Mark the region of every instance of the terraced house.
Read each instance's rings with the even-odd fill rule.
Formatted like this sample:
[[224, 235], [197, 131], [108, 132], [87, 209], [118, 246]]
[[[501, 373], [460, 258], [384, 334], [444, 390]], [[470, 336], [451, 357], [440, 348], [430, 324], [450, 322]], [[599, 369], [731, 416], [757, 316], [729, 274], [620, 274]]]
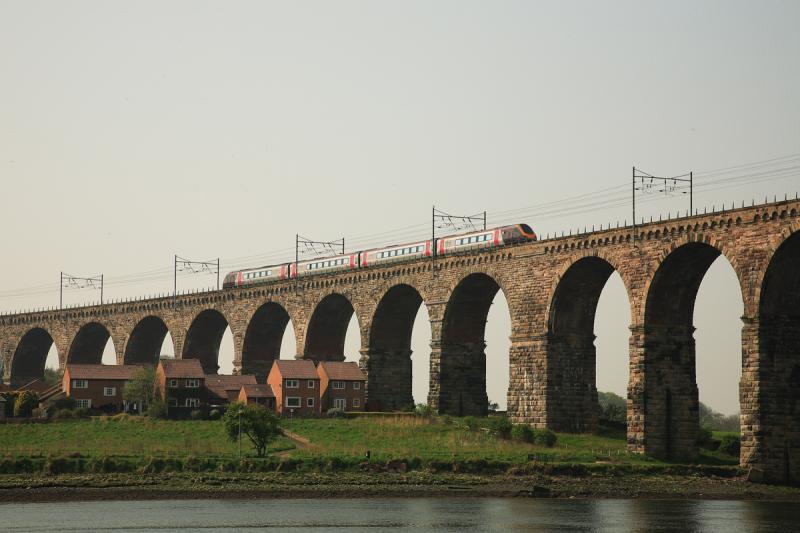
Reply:
[[307, 416], [320, 414], [320, 379], [313, 361], [309, 360], [275, 360], [267, 378], [267, 384], [270, 385], [275, 396], [277, 412], [285, 416]]
[[366, 398], [366, 377], [356, 362], [345, 362], [321, 361], [316, 367], [320, 378], [322, 407], [323, 411], [334, 408], [350, 411], [364, 411]]
[[195, 359], [161, 359], [156, 370], [157, 379], [162, 397], [166, 401], [168, 416], [176, 418], [184, 418], [190, 416], [192, 411], [207, 406], [208, 402], [208, 392], [205, 386], [205, 374], [199, 360]]

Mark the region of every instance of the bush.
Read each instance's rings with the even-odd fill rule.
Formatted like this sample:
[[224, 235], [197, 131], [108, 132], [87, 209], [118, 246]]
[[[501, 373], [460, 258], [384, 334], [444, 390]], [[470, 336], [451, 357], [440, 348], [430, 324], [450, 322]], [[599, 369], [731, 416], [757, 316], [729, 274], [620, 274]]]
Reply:
[[9, 418], [14, 416], [14, 409], [16, 401], [18, 394], [13, 392], [7, 392], [1, 394], [6, 401], [5, 406], [5, 411], [4, 416]]
[[78, 418], [87, 418], [89, 417], [91, 413], [89, 409], [87, 408], [79, 408], [74, 410], [75, 417]]
[[517, 441], [529, 443], [534, 443], [534, 432], [528, 425], [524, 424], [516, 424], [512, 426], [511, 434], [511, 438]]
[[344, 418], [346, 414], [345, 410], [341, 408], [331, 408], [327, 410], [326, 415], [327, 416], [331, 418]]
[[76, 407], [76, 401], [67, 395], [66, 397], [60, 398], [52, 402], [47, 406], [46, 410], [46, 414], [48, 418], [52, 418], [55, 414], [60, 411], [66, 410], [73, 411]]
[[151, 418], [167, 418], [167, 408], [166, 404], [162, 401], [157, 400], [150, 403], [147, 409], [147, 416]]
[[728, 434], [723, 436], [718, 449], [722, 452], [732, 456], [739, 456], [741, 444], [740, 437], [736, 435], [732, 435]]
[[414, 411], [417, 415], [425, 417], [429, 417], [433, 415], [433, 410], [428, 404], [420, 403], [415, 406]]
[[539, 445], [542, 445], [548, 447], [553, 447], [557, 441], [557, 437], [555, 433], [547, 428], [543, 430], [536, 430], [534, 433], [534, 442]]
[[491, 433], [501, 438], [506, 439], [510, 438], [513, 427], [507, 416], [492, 416], [487, 419], [487, 427]]
[[51, 419], [56, 420], [61, 420], [72, 419], [76, 418], [76, 414], [74, 410], [68, 409], [60, 409], [51, 414]]
[[473, 416], [467, 416], [462, 418], [461, 423], [466, 429], [471, 430], [475, 430], [479, 428], [479, 423], [477, 418]]
[[209, 419], [212, 420], [216, 420], [220, 419], [221, 415], [221, 413], [219, 409], [212, 409], [209, 413]]
[[14, 408], [14, 417], [30, 417], [34, 408], [38, 407], [39, 397], [36, 392], [27, 390], [28, 391], [23, 391], [17, 396]]
[[707, 449], [711, 449], [713, 438], [712, 431], [705, 427], [700, 427], [698, 433], [697, 438], [697, 442], [700, 447]]

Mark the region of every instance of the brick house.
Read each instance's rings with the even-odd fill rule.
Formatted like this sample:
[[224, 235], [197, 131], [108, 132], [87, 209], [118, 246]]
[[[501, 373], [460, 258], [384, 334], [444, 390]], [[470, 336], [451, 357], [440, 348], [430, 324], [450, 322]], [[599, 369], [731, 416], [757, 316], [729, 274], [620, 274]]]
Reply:
[[312, 360], [275, 360], [266, 381], [271, 387], [275, 397], [277, 412], [284, 415], [293, 415], [304, 416], [320, 414], [320, 379]]
[[254, 385], [257, 383], [255, 375], [229, 375], [207, 374], [205, 377], [205, 384], [208, 394], [208, 401], [209, 405], [225, 405], [233, 401], [237, 401], [243, 385]]
[[237, 400], [248, 405], [256, 404], [261, 405], [270, 410], [275, 410], [276, 402], [275, 394], [273, 393], [272, 388], [269, 384], [246, 384], [241, 387]]
[[350, 411], [363, 411], [365, 407], [366, 394], [365, 390], [366, 378], [356, 362], [338, 362], [322, 361], [316, 366], [320, 379], [322, 411], [332, 408], [338, 408]]
[[111, 413], [125, 411], [126, 405], [123, 399], [123, 391], [126, 384], [141, 367], [140, 365], [69, 364], [67, 365], [62, 380], [61, 388], [65, 394], [75, 400], [78, 408], [84, 408]]
[[205, 374], [199, 359], [161, 359], [156, 370], [157, 379], [162, 398], [166, 401], [168, 416], [178, 418], [188, 417], [193, 410], [207, 407], [208, 392], [205, 386]]

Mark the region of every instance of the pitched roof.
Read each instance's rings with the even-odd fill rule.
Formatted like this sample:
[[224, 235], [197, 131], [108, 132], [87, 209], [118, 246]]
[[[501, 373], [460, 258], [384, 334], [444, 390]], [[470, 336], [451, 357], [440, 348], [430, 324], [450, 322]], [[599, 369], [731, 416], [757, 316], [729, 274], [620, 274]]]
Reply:
[[254, 375], [229, 375], [213, 374], [211, 375], [205, 375], [205, 386], [211, 393], [221, 398], [226, 398], [229, 391], [239, 391], [244, 384], [256, 384], [257, 382]]
[[43, 381], [39, 379], [35, 379], [31, 381], [16, 389], [16, 392], [19, 392], [28, 390], [40, 393], [49, 389], [51, 386], [47, 384]]
[[271, 386], [267, 384], [246, 384], [242, 386], [242, 389], [249, 398], [264, 397], [275, 397]]
[[331, 380], [352, 381], [365, 381], [366, 377], [361, 370], [356, 362], [340, 362], [324, 361], [319, 363], [320, 368], [326, 373]]
[[159, 364], [163, 367], [166, 378], [192, 378], [205, 379], [205, 374], [201, 364], [198, 359], [161, 359]]
[[131, 379], [134, 373], [143, 367], [140, 365], [115, 365], [93, 364], [68, 364], [67, 367], [71, 379], [91, 379], [114, 380], [126, 380]]
[[276, 360], [273, 366], [277, 366], [281, 374], [284, 379], [320, 379], [313, 361], [309, 360]]

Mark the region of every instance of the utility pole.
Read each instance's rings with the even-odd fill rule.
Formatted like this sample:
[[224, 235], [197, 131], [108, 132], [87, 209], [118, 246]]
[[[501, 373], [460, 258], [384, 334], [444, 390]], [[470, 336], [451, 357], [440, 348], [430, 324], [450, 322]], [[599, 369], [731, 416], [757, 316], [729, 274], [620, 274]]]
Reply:
[[207, 273], [216, 274], [217, 286], [217, 290], [219, 290], [220, 276], [220, 259], [205, 261], [194, 261], [179, 256], [175, 253], [174, 257], [173, 280], [173, 309], [177, 304], [177, 274], [180, 269], [181, 272], [186, 271], [193, 274], [206, 272]]
[[91, 288], [100, 290], [100, 304], [103, 305], [104, 299], [104, 278], [103, 274], [93, 277], [79, 277], [66, 274], [62, 271], [60, 272], [59, 295], [59, 309], [63, 309], [63, 291], [65, 288], [70, 289], [76, 289]]

